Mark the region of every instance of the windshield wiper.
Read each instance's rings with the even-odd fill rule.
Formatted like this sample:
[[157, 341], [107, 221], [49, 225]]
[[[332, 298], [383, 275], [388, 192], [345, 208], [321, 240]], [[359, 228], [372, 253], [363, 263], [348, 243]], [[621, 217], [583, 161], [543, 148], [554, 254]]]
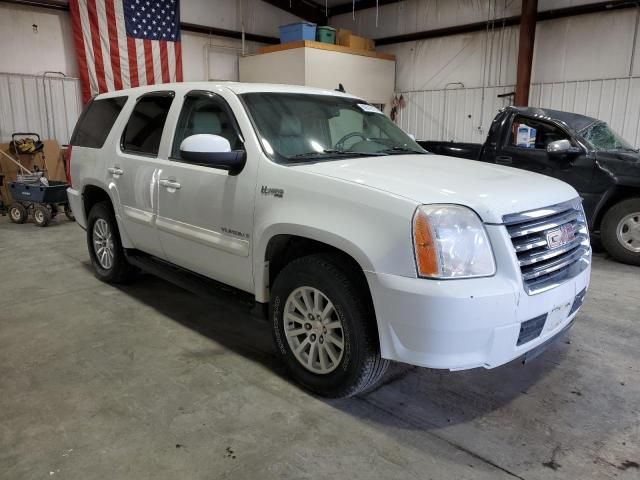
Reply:
[[394, 146], [394, 147], [380, 151], [380, 153], [386, 154], [401, 153], [423, 154], [424, 154], [428, 153], [424, 151], [419, 151], [408, 147], [400, 146]]
[[298, 154], [289, 157], [287, 157], [291, 159], [314, 158], [329, 158], [350, 157], [359, 157], [378, 156], [381, 154], [377, 152], [363, 152], [342, 150], [332, 149], [325, 149], [322, 151], [315, 151]]
[[638, 153], [640, 152], [640, 150], [622, 146], [616, 146], [615, 150], [627, 152]]

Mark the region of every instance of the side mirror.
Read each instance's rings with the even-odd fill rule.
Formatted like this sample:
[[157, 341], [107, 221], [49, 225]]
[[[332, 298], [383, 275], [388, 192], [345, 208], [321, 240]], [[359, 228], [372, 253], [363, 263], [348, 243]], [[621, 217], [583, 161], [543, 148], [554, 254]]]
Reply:
[[243, 150], [238, 150], [232, 151], [229, 141], [225, 138], [217, 135], [207, 134], [198, 134], [187, 137], [183, 140], [180, 146], [181, 159], [196, 164], [229, 171], [229, 175], [237, 175], [243, 168], [246, 162], [246, 152]]
[[547, 151], [550, 157], [551, 156], [559, 157], [574, 154], [578, 154], [583, 151], [578, 147], [574, 147], [569, 140], [565, 139], [554, 141], [547, 145]]

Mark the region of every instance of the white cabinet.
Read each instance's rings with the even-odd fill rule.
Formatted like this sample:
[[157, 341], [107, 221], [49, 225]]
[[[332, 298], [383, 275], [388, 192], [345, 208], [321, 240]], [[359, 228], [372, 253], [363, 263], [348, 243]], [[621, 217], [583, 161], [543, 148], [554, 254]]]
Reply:
[[305, 41], [263, 48], [261, 53], [240, 58], [239, 71], [240, 82], [259, 82], [301, 85], [334, 90], [341, 83], [347, 92], [363, 98], [373, 104], [389, 104], [394, 94], [395, 80], [395, 58], [391, 55], [361, 50], [354, 51], [346, 47]]

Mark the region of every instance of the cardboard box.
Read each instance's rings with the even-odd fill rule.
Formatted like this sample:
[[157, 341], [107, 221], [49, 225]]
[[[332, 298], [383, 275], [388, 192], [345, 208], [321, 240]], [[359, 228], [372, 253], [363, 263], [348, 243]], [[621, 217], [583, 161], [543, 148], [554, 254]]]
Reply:
[[375, 44], [373, 40], [363, 37], [357, 36], [352, 34], [350, 30], [346, 29], [338, 29], [336, 40], [336, 44], [343, 46], [353, 49], [358, 50], [364, 50], [371, 51], [375, 50]]
[[336, 36], [336, 44], [343, 46], [348, 47], [350, 42], [350, 38], [352, 34], [351, 30], [339, 28], [337, 31]]

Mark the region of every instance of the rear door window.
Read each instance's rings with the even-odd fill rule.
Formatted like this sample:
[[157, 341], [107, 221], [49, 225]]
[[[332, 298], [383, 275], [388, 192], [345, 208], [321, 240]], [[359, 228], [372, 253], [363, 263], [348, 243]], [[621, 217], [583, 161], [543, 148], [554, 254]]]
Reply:
[[155, 92], [150, 94], [145, 95], [139, 99], [134, 108], [122, 135], [122, 142], [121, 147], [124, 152], [133, 153], [149, 156], [157, 156], [166, 119], [174, 96], [174, 92]]
[[102, 148], [106, 140], [128, 97], [122, 96], [95, 100], [90, 103], [86, 108], [79, 119], [70, 141], [71, 145], [76, 146], [92, 148]]

